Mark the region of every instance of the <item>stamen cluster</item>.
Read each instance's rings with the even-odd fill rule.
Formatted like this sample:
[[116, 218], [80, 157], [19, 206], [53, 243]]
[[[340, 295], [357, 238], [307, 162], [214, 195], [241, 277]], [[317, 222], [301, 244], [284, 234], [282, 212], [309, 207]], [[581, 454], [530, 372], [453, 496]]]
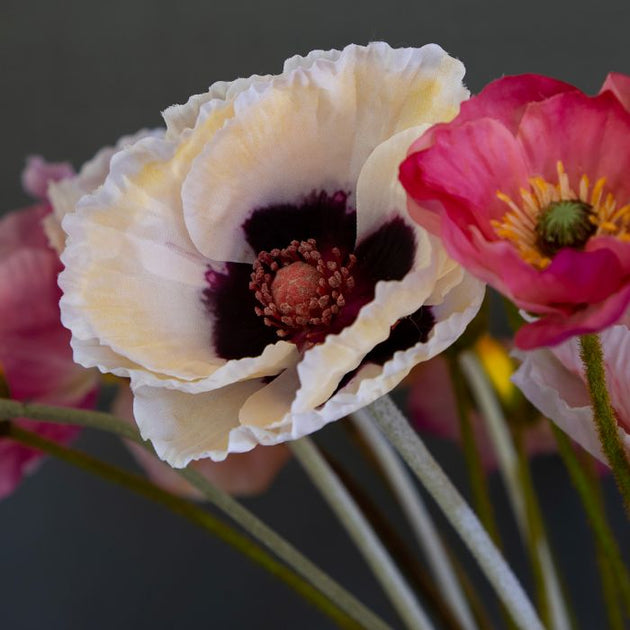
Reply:
[[323, 255], [318, 249], [315, 238], [306, 241], [292, 241], [287, 248], [260, 252], [254, 264], [249, 286], [261, 306], [255, 306], [256, 314], [262, 317], [265, 325], [277, 328], [276, 335], [287, 340], [301, 333], [306, 333], [306, 338], [319, 333], [322, 327], [328, 327], [334, 318], [345, 305], [348, 294], [353, 290], [356, 283], [350, 271], [357, 261], [353, 253], [344, 256], [339, 248], [334, 247]]
[[[599, 178], [591, 189], [589, 178], [585, 174], [580, 178], [578, 192], [572, 189], [561, 161], [557, 163], [558, 184], [553, 184], [540, 177], [530, 178], [530, 190], [521, 190], [521, 205], [502, 192], [496, 194], [510, 209], [501, 220], [492, 222], [496, 235], [512, 242], [526, 262], [539, 269], [547, 268], [556, 252], [563, 247], [583, 248], [590, 237], [600, 235], [613, 236], [623, 241], [630, 241], [630, 203], [619, 207], [612, 193], [605, 194], [606, 178]], [[563, 213], [568, 216], [564, 225], [559, 225]], [[549, 220], [555, 218], [553, 227]]]

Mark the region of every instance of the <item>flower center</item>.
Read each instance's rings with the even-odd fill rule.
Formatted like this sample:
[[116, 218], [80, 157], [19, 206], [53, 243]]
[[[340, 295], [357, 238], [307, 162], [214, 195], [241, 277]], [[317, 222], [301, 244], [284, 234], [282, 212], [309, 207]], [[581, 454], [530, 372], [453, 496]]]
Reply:
[[596, 232], [597, 227], [591, 219], [593, 214], [591, 205], [577, 199], [553, 202], [539, 215], [535, 229], [539, 237], [538, 242], [539, 249], [548, 256], [554, 256], [562, 247], [569, 247], [577, 249], [583, 248], [587, 241]]
[[334, 247], [328, 252], [321, 253], [314, 238], [306, 241], [292, 241], [287, 248], [260, 252], [253, 265], [249, 287], [260, 305], [255, 307], [256, 314], [263, 318], [265, 325], [276, 328], [276, 332], [279, 337], [300, 345], [311, 345], [321, 340], [333, 320], [345, 305], [347, 296], [353, 290], [355, 283], [351, 270], [357, 259], [352, 253], [344, 256], [339, 248]]
[[582, 249], [592, 236], [612, 236], [622, 241], [630, 241], [630, 202], [619, 207], [613, 193], [604, 194], [606, 177], [599, 178], [592, 189], [587, 175], [581, 176], [577, 193], [573, 191], [561, 160], [557, 164], [558, 183], [554, 184], [539, 177], [529, 178], [530, 188], [521, 190], [521, 204], [517, 203], [499, 190], [497, 197], [508, 206], [509, 210], [500, 221], [491, 221], [497, 236], [513, 243], [523, 260], [538, 269], [546, 269], [557, 252], [566, 247]]

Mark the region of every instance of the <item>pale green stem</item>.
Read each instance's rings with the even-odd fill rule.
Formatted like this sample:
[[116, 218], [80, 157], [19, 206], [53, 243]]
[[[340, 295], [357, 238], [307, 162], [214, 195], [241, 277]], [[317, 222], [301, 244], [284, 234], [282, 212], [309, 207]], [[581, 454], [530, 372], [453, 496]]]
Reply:
[[292, 452], [327, 502], [367, 562], [397, 612], [408, 628], [415, 630], [431, 630], [435, 627], [420, 605], [411, 589], [385, 548], [343, 484], [309, 438], [305, 437], [289, 443]]
[[618, 424], [611, 403], [606, 381], [603, 352], [599, 337], [595, 333], [580, 336], [580, 354], [585, 370], [592, 406], [594, 419], [602, 447], [616, 480], [627, 510], [630, 516], [630, 461], [620, 437]]
[[389, 397], [385, 396], [372, 404], [372, 410], [384, 434], [397, 450], [439, 505], [445, 515], [468, 547], [491, 584], [521, 630], [543, 630], [543, 626], [525, 592], [512, 571], [501, 555], [474, 513], [432, 456], [418, 435], [409, 424], [406, 419]]
[[156, 486], [146, 479], [102, 461], [82, 452], [46, 439], [36, 433], [21, 428], [6, 421], [0, 428], [1, 436], [46, 453], [67, 463], [125, 488], [161, 505], [192, 522], [233, 547], [248, 558], [279, 578], [327, 615], [340, 627], [349, 630], [361, 630], [363, 626], [339, 608], [330, 600], [316, 589], [306, 580], [277, 560], [260, 546], [197, 505], [172, 494]]
[[[528, 509], [525, 492], [521, 485], [521, 480], [519, 460], [503, 411], [496, 395], [484, 373], [483, 368], [474, 353], [466, 351], [460, 355], [459, 362], [488, 429], [513, 512], [522, 537], [529, 547], [535, 576], [544, 583], [539, 590], [543, 618], [550, 616], [549, 623], [554, 630], [571, 630], [570, 619], [563, 596], [559, 578], [543, 528], [536, 528], [541, 531], [533, 531], [528, 520]], [[549, 615], [543, 614], [547, 608]]]
[[[630, 575], [623, 562], [620, 550], [614, 535], [607, 521], [605, 510], [600, 498], [600, 492], [597, 479], [593, 478], [596, 473], [593, 471], [592, 475], [585, 469], [578, 459], [568, 438], [563, 431], [550, 421], [551, 426], [558, 445], [558, 449], [580, 498], [596, 543], [600, 565], [604, 571], [603, 563], [606, 562], [610, 567], [615, 584], [626, 606], [627, 614], [630, 615]], [[615, 612], [610, 609], [608, 602], [614, 602], [614, 598], [605, 591], [605, 598], [610, 615], [616, 616]], [[609, 584], [605, 576], [602, 580], [602, 587], [606, 590]]]
[[[195, 470], [189, 467], [177, 472], [199, 490], [204, 498], [228, 515], [256, 540], [264, 545], [290, 566], [295, 572], [303, 577], [350, 616], [361, 624], [361, 627], [371, 630], [387, 630], [389, 626], [350, 593], [310, 561], [293, 546], [232, 497], [212, 484]], [[96, 428], [110, 432], [139, 443], [153, 453], [151, 445], [143, 440], [133, 425], [110, 414], [32, 404], [27, 404], [12, 400], [0, 399], [0, 418], [8, 419], [26, 417], [42, 421]]]
[[470, 417], [471, 407], [468, 391], [463, 374], [456, 357], [448, 356], [447, 360], [459, 418], [459, 424], [463, 450], [472, 494], [473, 505], [482, 523], [497, 546], [501, 547], [500, 535], [496, 522], [487, 483], [486, 474]]
[[378, 429], [370, 412], [364, 408], [354, 413], [352, 419], [360, 434], [370, 447], [405, 514], [420, 546], [428, 560], [438, 584], [462, 627], [468, 630], [473, 630], [477, 627], [465, 597], [432, 519], [411, 477], [394, 450]]

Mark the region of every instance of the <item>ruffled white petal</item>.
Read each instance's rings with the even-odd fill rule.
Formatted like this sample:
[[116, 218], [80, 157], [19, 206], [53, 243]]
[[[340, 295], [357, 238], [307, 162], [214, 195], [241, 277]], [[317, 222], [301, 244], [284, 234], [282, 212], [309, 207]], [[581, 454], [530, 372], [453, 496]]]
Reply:
[[253, 85], [263, 86], [269, 84], [273, 75], [253, 75], [247, 78], [240, 78], [230, 82], [219, 81], [213, 84], [206, 93], [191, 96], [185, 104], [176, 104], [166, 109], [162, 114], [166, 124], [166, 135], [168, 139], [179, 140], [186, 131], [194, 129], [203, 109], [207, 114], [216, 108], [222, 107], [229, 103], [241, 92]]
[[192, 459], [210, 458], [216, 461], [223, 461], [229, 452], [244, 452], [252, 449], [258, 442], [250, 430], [239, 427], [238, 412], [244, 401], [262, 386], [260, 381], [251, 380], [201, 394], [190, 394], [160, 387], [134, 387], [134, 404], [133, 413], [142, 436], [151, 441], [159, 457], [175, 467], [185, 467]]
[[251, 263], [255, 255], [243, 240], [242, 225], [254, 210], [274, 204], [299, 203], [313, 190], [332, 193], [340, 190], [351, 193], [349, 201], [353, 205], [356, 182], [363, 165], [374, 148], [397, 132], [422, 123], [447, 120], [454, 116], [467, 93], [461, 83], [464, 67], [435, 45], [416, 49], [391, 49], [387, 44], [377, 43], [366, 47], [349, 46], [337, 55], [321, 55], [303, 63], [291, 63], [291, 72], [275, 79], [267, 89], [260, 90], [253, 86], [239, 94], [234, 101], [234, 115], [195, 160], [183, 186], [184, 211], [190, 232], [198, 249], [211, 259]]
[[51, 245], [60, 253], [64, 250], [66, 238], [65, 233], [61, 227], [61, 223], [66, 214], [74, 212], [77, 204], [81, 197], [94, 191], [103, 184], [109, 172], [111, 160], [114, 154], [126, 147], [146, 137], [162, 138], [165, 131], [161, 129], [149, 130], [143, 129], [134, 134], [125, 136], [119, 139], [115, 146], [103, 148], [90, 160], [84, 164], [78, 175], [52, 182], [48, 188], [48, 195], [54, 212], [44, 220], [44, 226]]

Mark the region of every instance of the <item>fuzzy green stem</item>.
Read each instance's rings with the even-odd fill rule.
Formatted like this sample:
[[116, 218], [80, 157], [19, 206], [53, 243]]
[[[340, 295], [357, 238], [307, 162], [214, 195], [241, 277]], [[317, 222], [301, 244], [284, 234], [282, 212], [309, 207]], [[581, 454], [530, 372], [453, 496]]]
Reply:
[[[630, 575], [623, 561], [619, 547], [612, 531], [607, 521], [596, 479], [587, 473], [576, 455], [566, 434], [552, 422], [550, 422], [558, 447], [559, 452], [581, 501], [596, 542], [600, 564], [604, 558], [614, 578], [615, 587], [621, 594], [621, 598], [627, 607], [627, 613], [630, 617]], [[604, 592], [605, 602], [616, 601], [608, 592]], [[605, 590], [608, 584], [606, 577], [602, 574], [602, 586]], [[609, 617], [616, 614], [609, 609]]]
[[620, 438], [617, 420], [611, 404], [607, 387], [602, 348], [599, 338], [596, 334], [587, 334], [580, 337], [580, 354], [585, 370], [593, 410], [593, 414], [602, 447], [616, 480], [627, 510], [630, 516], [630, 462]]
[[[296, 573], [304, 578], [364, 628], [379, 630], [384, 630], [389, 627], [384, 621], [302, 554], [292, 545], [232, 497], [212, 484], [193, 468], [188, 467], [183, 469], [174, 470], [200, 491], [204, 498], [231, 518], [251, 536], [291, 567]], [[155, 455], [152, 446], [147, 442], [143, 441], [135, 426], [110, 414], [34, 404], [27, 404], [12, 400], [0, 399], [0, 418], [8, 419], [26, 417], [42, 421], [96, 428], [124, 437], [140, 444]]]
[[281, 580], [332, 619], [340, 628], [360, 630], [363, 626], [351, 617], [296, 573], [274, 558], [261, 547], [200, 507], [161, 489], [142, 477], [111, 465], [82, 452], [46, 439], [33, 432], [25, 430], [12, 423], [4, 421], [0, 433], [4, 437], [53, 456], [71, 465], [93, 474], [105, 480], [122, 486], [156, 503], [185, 518], [225, 542]]

